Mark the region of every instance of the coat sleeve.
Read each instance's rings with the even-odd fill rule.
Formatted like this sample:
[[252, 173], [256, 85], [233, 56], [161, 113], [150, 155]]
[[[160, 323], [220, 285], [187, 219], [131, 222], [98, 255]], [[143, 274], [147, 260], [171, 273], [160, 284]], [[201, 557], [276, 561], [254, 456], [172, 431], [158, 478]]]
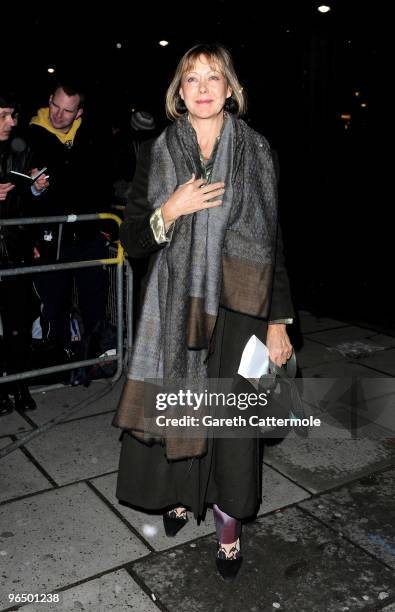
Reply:
[[295, 315], [291, 297], [289, 280], [287, 271], [285, 266], [282, 236], [280, 226], [278, 226], [276, 252], [276, 257], [273, 281], [272, 297], [269, 318], [269, 320], [274, 322], [280, 320], [292, 319]]
[[150, 218], [153, 212], [150, 208], [147, 200], [148, 180], [150, 164], [150, 154], [153, 141], [147, 141], [141, 145], [135, 175], [125, 211], [124, 220], [120, 228], [120, 240], [128, 255], [136, 258], [145, 257], [163, 248], [166, 243], [162, 244], [158, 244], [155, 239], [150, 223]]

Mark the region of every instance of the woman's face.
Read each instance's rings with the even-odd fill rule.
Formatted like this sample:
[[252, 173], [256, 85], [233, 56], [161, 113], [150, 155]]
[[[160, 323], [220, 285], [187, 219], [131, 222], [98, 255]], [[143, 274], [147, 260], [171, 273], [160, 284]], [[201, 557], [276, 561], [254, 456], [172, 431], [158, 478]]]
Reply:
[[231, 89], [227, 84], [224, 76], [218, 65], [210, 65], [206, 56], [201, 55], [196, 62], [182, 77], [179, 93], [190, 115], [197, 118], [209, 118], [217, 116], [223, 109], [226, 99], [231, 96]]

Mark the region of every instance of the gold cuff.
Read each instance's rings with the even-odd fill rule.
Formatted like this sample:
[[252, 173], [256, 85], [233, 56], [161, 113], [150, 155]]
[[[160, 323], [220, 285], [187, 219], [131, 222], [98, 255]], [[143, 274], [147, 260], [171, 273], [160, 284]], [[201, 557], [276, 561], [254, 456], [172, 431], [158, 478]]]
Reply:
[[170, 238], [166, 237], [166, 231], [165, 224], [163, 219], [161, 206], [153, 212], [150, 218], [150, 226], [157, 244], [161, 244], [165, 242], [170, 242]]

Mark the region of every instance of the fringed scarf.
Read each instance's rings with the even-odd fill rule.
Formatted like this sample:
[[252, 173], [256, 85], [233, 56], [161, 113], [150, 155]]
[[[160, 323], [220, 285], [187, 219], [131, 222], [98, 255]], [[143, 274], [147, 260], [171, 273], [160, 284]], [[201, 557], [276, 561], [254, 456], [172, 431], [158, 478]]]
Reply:
[[[155, 426], [156, 406], [147, 405], [147, 381], [180, 381], [180, 390], [184, 379], [195, 383], [203, 390], [207, 379], [207, 360], [210, 341], [220, 305], [241, 313], [266, 318], [270, 307], [277, 227], [276, 184], [269, 146], [264, 138], [232, 115], [227, 115], [212, 169], [211, 182], [224, 181], [223, 205], [178, 218], [174, 226], [171, 242], [156, 254], [148, 283], [127, 381], [113, 424], [146, 441], [160, 439], [165, 442], [167, 459], [178, 459], [203, 455], [206, 449], [206, 436], [190, 438], [186, 429], [176, 438], [172, 435], [166, 436], [166, 428]], [[184, 115], [162, 133], [152, 148], [147, 200], [152, 210], [163, 205], [178, 186], [201, 173], [198, 144], [193, 127]]]

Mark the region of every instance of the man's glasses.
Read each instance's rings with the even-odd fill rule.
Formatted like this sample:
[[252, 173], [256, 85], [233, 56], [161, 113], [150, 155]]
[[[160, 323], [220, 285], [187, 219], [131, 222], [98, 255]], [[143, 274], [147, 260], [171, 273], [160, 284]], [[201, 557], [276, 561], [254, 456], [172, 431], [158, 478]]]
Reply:
[[16, 111], [9, 112], [3, 111], [5, 112], [0, 112], [0, 120], [6, 121], [7, 117], [11, 117], [13, 120], [17, 120], [19, 116], [19, 113]]

